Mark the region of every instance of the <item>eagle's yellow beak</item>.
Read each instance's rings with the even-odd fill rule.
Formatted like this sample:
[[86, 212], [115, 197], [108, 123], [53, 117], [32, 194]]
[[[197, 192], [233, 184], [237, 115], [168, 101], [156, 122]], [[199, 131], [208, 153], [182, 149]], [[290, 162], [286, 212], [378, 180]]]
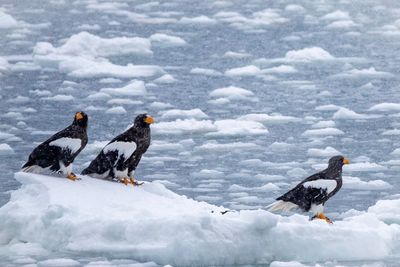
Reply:
[[81, 112], [77, 112], [75, 116], [76, 121], [77, 120], [79, 120], [83, 119], [83, 116]]
[[346, 158], [343, 159], [343, 164], [345, 165], [350, 163], [350, 161]]
[[143, 120], [147, 123], [150, 124], [154, 123], [154, 121], [153, 117], [149, 116], [148, 116]]

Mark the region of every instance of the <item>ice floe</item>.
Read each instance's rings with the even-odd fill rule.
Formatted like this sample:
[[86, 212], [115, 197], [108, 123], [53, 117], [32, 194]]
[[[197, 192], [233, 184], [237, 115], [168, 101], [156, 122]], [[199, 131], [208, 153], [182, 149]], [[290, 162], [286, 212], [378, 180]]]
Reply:
[[[398, 214], [398, 200], [382, 200], [364, 212], [345, 216], [344, 220], [336, 220], [332, 226], [318, 220], [310, 222], [307, 216], [299, 215], [284, 217], [260, 210], [220, 213], [224, 208], [192, 200], [169, 191], [159, 183], [148, 183], [138, 188], [127, 187], [120, 184], [103, 181], [85, 177], [80, 181], [74, 183], [65, 179], [20, 173], [16, 173], [16, 178], [22, 183], [22, 187], [12, 193], [10, 202], [0, 209], [0, 245], [4, 254], [10, 257], [23, 254], [30, 255], [45, 255], [50, 251], [76, 253], [84, 253], [92, 255], [116, 255], [128, 259], [133, 257], [144, 262], [153, 261], [158, 264], [189, 265], [228, 265], [261, 263], [268, 264], [274, 261], [272, 266], [292, 266], [290, 265], [278, 265], [277, 261], [286, 261], [290, 259], [306, 262], [337, 260], [355, 260], [362, 259], [375, 260], [396, 255], [400, 231]], [[258, 197], [242, 195], [235, 198], [243, 203], [262, 202]], [[76, 264], [71, 260], [60, 258], [46, 260], [48, 264]], [[268, 184], [257, 189], [261, 192], [277, 189], [274, 185]], [[233, 186], [234, 190], [248, 190], [240, 186]]]

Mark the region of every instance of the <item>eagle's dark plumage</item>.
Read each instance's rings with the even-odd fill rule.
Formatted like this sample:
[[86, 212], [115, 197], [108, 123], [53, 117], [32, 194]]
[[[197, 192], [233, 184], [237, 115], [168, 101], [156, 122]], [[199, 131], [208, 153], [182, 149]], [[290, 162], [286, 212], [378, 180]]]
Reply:
[[77, 178], [72, 171], [72, 164], [75, 158], [82, 150], [86, 145], [88, 141], [87, 133], [88, 117], [84, 112], [76, 112], [73, 123], [69, 126], [61, 131], [55, 134], [47, 140], [35, 148], [29, 156], [28, 162], [23, 165], [22, 169], [24, 172], [41, 173], [58, 173], [64, 175], [69, 179], [74, 180]]
[[276, 199], [277, 201], [273, 203], [269, 206], [269, 210], [272, 211], [281, 210], [288, 211], [292, 209], [298, 208], [306, 212], [310, 211], [314, 213], [312, 218], [317, 218], [324, 219], [329, 222], [331, 221], [323, 214], [323, 210], [325, 202], [339, 191], [342, 186], [342, 168], [344, 164], [348, 164], [350, 162], [342, 156], [334, 156], [329, 160], [328, 167], [324, 170], [313, 175], [305, 179], [291, 190]]
[[136, 117], [133, 126], [110, 141], [90, 164], [87, 168], [82, 171], [82, 174], [98, 178], [111, 180], [116, 179], [125, 183], [125, 184], [130, 183], [136, 185], [138, 184], [134, 177], [134, 173], [138, 164], [140, 161], [142, 156], [147, 150], [150, 144], [151, 139], [150, 132], [150, 124], [154, 121], [152, 117], [145, 114], [141, 114]]

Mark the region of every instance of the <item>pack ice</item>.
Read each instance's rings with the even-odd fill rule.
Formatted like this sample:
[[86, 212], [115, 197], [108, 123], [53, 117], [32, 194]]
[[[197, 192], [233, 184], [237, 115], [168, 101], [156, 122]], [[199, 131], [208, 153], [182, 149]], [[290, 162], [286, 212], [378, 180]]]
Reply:
[[222, 215], [223, 208], [203, 202], [198, 202], [170, 191], [158, 182], [145, 183], [142, 187], [133, 187], [85, 177], [81, 181], [73, 182], [66, 179], [17, 172], [14, 177], [23, 185], [17, 190], [12, 192], [10, 201], [0, 209], [0, 253], [10, 258], [21, 256], [44, 255], [50, 253], [82, 253], [86, 255], [133, 259], [145, 262], [151, 261], [161, 264], [184, 265], [203, 265], [269, 264], [274, 261], [294, 261], [311, 262], [335, 260], [351, 261], [356, 260], [374, 260], [398, 256], [400, 251], [400, 199], [382, 200], [364, 212], [349, 211], [343, 214], [331, 225], [321, 221], [309, 221], [306, 215], [281, 216], [262, 210], [249, 210], [233, 211]]

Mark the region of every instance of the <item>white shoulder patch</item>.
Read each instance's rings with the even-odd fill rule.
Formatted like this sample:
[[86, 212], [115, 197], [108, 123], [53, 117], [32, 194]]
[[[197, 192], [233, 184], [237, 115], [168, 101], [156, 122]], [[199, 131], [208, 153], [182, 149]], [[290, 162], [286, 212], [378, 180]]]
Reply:
[[135, 142], [126, 142], [119, 141], [108, 144], [105, 148], [104, 146], [103, 151], [105, 153], [112, 151], [118, 151], [118, 154], [119, 156], [124, 155], [125, 160], [126, 159], [128, 158], [135, 152], [136, 148], [137, 147]]
[[82, 141], [80, 140], [82, 139], [75, 138], [64, 137], [57, 139], [49, 143], [49, 145], [53, 146], [57, 146], [62, 148], [67, 149], [67, 148], [71, 150], [71, 153], [75, 153], [76, 152], [80, 149]]
[[315, 188], [322, 189], [326, 189], [328, 194], [332, 192], [337, 186], [337, 184], [336, 180], [328, 179], [319, 179], [317, 180], [309, 181], [304, 183], [303, 186], [306, 188], [310, 187]]

